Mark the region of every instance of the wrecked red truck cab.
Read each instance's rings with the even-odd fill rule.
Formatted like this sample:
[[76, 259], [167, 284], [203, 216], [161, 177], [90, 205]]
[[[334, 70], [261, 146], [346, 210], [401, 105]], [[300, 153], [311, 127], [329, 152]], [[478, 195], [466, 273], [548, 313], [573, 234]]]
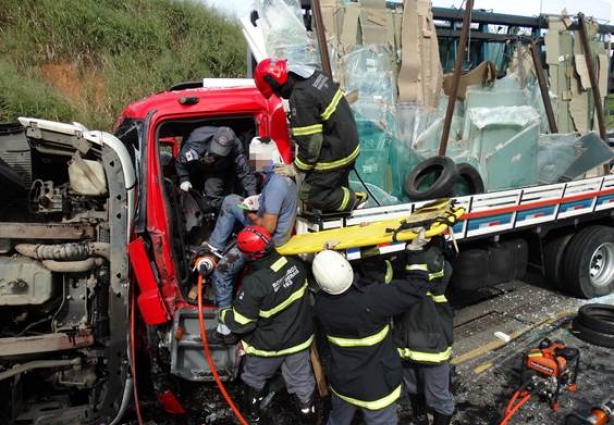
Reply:
[[[129, 105], [122, 113], [115, 127], [115, 135], [134, 152], [135, 166], [139, 183], [133, 236], [128, 248], [135, 283], [138, 287], [136, 302], [140, 316], [148, 329], [148, 345], [156, 348], [152, 354], [154, 364], [152, 371], [170, 368], [171, 374], [193, 381], [212, 381], [213, 377], [202, 353], [195, 298], [188, 293], [194, 290], [198, 274], [193, 270], [198, 248], [207, 238], [215, 223], [215, 214], [202, 213], [191, 197], [180, 190], [173, 162], [178, 155], [182, 143], [194, 129], [203, 126], [226, 126], [232, 128], [248, 154], [250, 141], [257, 136], [269, 136], [275, 141], [284, 160], [291, 162], [292, 150], [283, 103], [279, 98], [264, 99], [251, 80], [206, 79], [202, 83], [181, 85]], [[238, 363], [234, 347], [212, 347], [213, 356], [222, 379], [230, 379], [236, 376]], [[207, 329], [217, 325], [216, 311], [209, 298], [205, 313]], [[231, 181], [227, 192], [242, 194], [239, 182]], [[160, 395], [168, 392], [165, 382], [160, 382], [156, 390]], [[158, 382], [154, 376], [154, 386]]]

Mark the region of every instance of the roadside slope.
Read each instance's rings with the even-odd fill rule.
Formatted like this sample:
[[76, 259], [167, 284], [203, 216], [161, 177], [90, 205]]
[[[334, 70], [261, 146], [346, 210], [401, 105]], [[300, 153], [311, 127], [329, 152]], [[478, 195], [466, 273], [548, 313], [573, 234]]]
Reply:
[[128, 103], [167, 88], [179, 82], [219, 76], [230, 77], [242, 76], [245, 71], [246, 46], [238, 26], [222, 15], [194, 0], [46, 0], [3, 0], [0, 13], [0, 122], [13, 121], [20, 115], [32, 116], [61, 121], [78, 121], [90, 128], [110, 130], [118, 114]]

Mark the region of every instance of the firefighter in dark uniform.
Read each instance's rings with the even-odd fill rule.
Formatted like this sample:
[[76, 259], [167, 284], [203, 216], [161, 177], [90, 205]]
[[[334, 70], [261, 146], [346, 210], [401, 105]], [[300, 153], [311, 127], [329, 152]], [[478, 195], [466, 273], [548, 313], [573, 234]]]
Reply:
[[[452, 354], [453, 334], [453, 313], [444, 294], [452, 272], [450, 264], [443, 259], [443, 239], [437, 236], [430, 243], [438, 245], [437, 249], [427, 249], [427, 253], [433, 257], [426, 260], [440, 270], [429, 274], [431, 287], [426, 297], [394, 320], [394, 340], [403, 361], [403, 375], [414, 414], [415, 425], [430, 425], [427, 412], [430, 408], [433, 412], [433, 425], [449, 425], [454, 411], [454, 400], [450, 388], [450, 359]], [[406, 262], [404, 273], [414, 273], [415, 265]], [[411, 255], [411, 251], [406, 251]]]
[[216, 211], [220, 209], [227, 187], [237, 178], [241, 183], [248, 196], [256, 195], [257, 191], [257, 180], [251, 171], [241, 142], [230, 128], [226, 127], [203, 126], [193, 130], [183, 144], [175, 166], [181, 189], [187, 192], [192, 188], [191, 179], [198, 179], [202, 184], [201, 190], [205, 200], [200, 206], [204, 212]]
[[424, 298], [429, 288], [428, 276], [431, 266], [423, 264], [424, 253], [417, 251], [410, 260], [413, 264], [417, 262], [421, 265], [406, 274], [404, 280], [392, 280], [389, 284], [373, 285], [355, 285], [352, 267], [344, 257], [336, 251], [325, 250], [315, 256], [312, 266], [313, 275], [322, 290], [316, 295], [315, 312], [324, 329], [331, 351], [330, 384], [332, 394], [332, 410], [326, 425], [349, 425], [357, 409], [361, 409], [367, 425], [394, 425], [398, 423], [396, 402], [401, 394], [402, 376], [401, 360], [393, 344], [391, 324], [392, 317], [401, 313]]
[[301, 65], [289, 65], [285, 59], [265, 59], [259, 63], [254, 73], [254, 77], [256, 85], [265, 98], [270, 98], [273, 93], [289, 101], [291, 110], [289, 115], [291, 133], [298, 147], [298, 151], [293, 165], [282, 165], [277, 167], [277, 173], [292, 176], [299, 172], [306, 174], [300, 190], [300, 198], [309, 208], [320, 210], [324, 212], [349, 211], [366, 204], [367, 196], [365, 192], [356, 192], [349, 188], [349, 174], [360, 152], [357, 128], [351, 109], [341, 89], [331, 78], [314, 68]]
[[220, 312], [220, 320], [241, 337], [245, 355], [241, 379], [246, 385], [244, 393], [243, 409], [251, 423], [260, 423], [260, 404], [265, 394], [265, 384], [280, 368], [289, 393], [294, 394], [302, 423], [312, 423], [316, 420], [315, 407], [315, 379], [310, 365], [309, 349], [314, 337], [312, 319], [309, 311], [307, 275], [302, 261], [295, 258], [282, 256], [275, 251], [271, 237], [263, 227], [247, 226], [237, 234], [237, 247], [247, 257], [250, 271], [243, 280], [243, 290], [234, 301], [233, 306]]

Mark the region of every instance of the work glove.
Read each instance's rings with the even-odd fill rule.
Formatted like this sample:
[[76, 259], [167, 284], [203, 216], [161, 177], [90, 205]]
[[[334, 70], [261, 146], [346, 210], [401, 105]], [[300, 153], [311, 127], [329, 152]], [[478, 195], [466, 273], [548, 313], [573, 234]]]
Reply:
[[409, 242], [406, 246], [406, 251], [420, 251], [430, 242], [430, 238], [426, 238], [426, 231], [423, 227], [416, 230], [417, 232], [417, 236]]
[[442, 250], [437, 244], [429, 243], [416, 250], [406, 250], [406, 265], [405, 270], [408, 275], [424, 276], [425, 272], [430, 282], [435, 276], [443, 271], [445, 259]]
[[238, 206], [242, 209], [246, 211], [253, 212], [254, 212], [258, 211], [259, 207], [259, 199], [260, 195], [256, 195], [245, 198]]
[[298, 174], [293, 164], [275, 164], [274, 169], [275, 174], [276, 174], [288, 177], [294, 177]]
[[180, 189], [186, 192], [187, 192], [192, 189], [192, 185], [189, 181], [185, 181], [180, 184]]

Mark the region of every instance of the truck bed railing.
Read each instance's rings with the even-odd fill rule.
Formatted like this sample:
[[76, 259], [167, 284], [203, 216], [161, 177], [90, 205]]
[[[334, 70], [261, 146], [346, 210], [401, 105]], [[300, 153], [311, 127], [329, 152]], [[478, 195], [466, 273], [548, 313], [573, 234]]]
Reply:
[[[454, 198], [458, 205], [467, 211], [451, 230], [456, 240], [495, 235], [514, 230], [523, 230], [540, 225], [574, 217], [578, 217], [614, 208], [614, 174], [550, 185], [536, 186]], [[297, 233], [313, 232], [368, 223], [406, 216], [430, 201], [425, 201], [357, 210], [348, 216], [330, 219], [316, 223], [302, 216], [297, 219]], [[380, 254], [384, 254], [404, 249], [404, 243], [379, 245]], [[347, 250], [348, 259], [360, 258], [360, 249]]]

